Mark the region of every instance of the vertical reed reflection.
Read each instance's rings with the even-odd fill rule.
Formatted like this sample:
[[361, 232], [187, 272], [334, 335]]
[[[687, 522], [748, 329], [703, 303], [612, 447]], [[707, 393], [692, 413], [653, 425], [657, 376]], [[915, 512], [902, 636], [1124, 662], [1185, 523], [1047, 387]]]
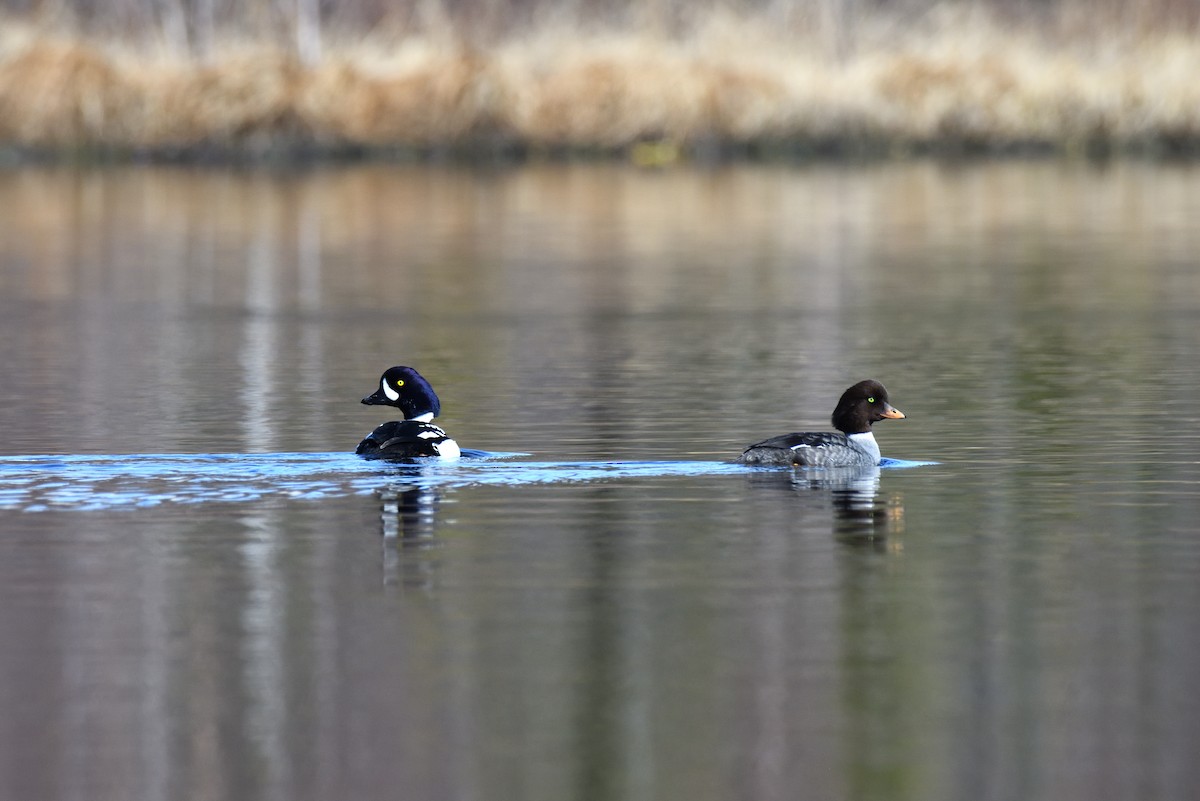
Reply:
[[910, 165], [845, 170], [815, 167], [640, 171], [593, 165], [486, 170], [375, 166], [285, 174], [172, 170], [33, 170], [0, 174], [1, 448], [8, 453], [345, 452], [379, 420], [357, 402], [385, 365], [417, 359], [445, 399], [445, 423], [466, 446], [533, 452], [543, 459], [729, 458], [745, 443], [794, 428], [825, 427], [830, 400], [850, 377], [881, 373], [911, 421], [878, 434], [885, 454], [944, 461], [931, 474], [883, 474], [874, 493], [807, 485], [785, 470], [769, 478], [602, 481], [582, 486], [463, 488], [440, 498], [379, 495], [119, 512], [4, 514], [0, 551], [0, 781], [12, 797], [82, 796], [110, 787], [112, 797], [386, 797], [400, 788], [424, 797], [789, 797], [800, 786], [826, 797], [901, 798], [1176, 796], [1196, 785], [1197, 556], [1193, 404], [1200, 276], [1195, 269], [1200, 170], [1184, 165]]

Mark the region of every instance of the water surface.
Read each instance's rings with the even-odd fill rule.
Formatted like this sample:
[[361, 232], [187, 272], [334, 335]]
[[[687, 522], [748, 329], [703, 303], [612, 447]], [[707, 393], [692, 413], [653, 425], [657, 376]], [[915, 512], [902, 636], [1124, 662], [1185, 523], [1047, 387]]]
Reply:
[[[749, 167], [651, 172], [596, 165], [482, 169], [368, 166], [286, 173], [172, 169], [21, 169], [0, 174], [0, 427], [0, 788], [14, 798], [218, 797], [327, 798], [606, 798], [858, 798], [1185, 799], [1199, 782], [1200, 705], [1191, 683], [1200, 668], [1200, 443], [1195, 406], [1200, 338], [1200, 169], [1181, 165], [1024, 163], [951, 167], [916, 164], [857, 167]], [[785, 431], [824, 427], [840, 390], [868, 375], [882, 380], [908, 418], [875, 427], [885, 456], [938, 463], [852, 476], [741, 468], [729, 462], [745, 444]], [[392, 363], [416, 365], [442, 395], [442, 423], [461, 443], [496, 455], [453, 465], [380, 466], [347, 455], [382, 416], [357, 402]]]

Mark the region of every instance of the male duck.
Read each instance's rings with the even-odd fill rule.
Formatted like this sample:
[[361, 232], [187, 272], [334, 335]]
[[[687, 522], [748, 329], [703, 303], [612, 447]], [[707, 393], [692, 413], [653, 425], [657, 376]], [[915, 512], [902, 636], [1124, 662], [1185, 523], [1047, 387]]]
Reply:
[[382, 405], [398, 407], [404, 415], [404, 420], [387, 422], [379, 426], [359, 443], [355, 453], [369, 459], [404, 459], [416, 457], [458, 458], [461, 454], [461, 448], [443, 429], [431, 422], [440, 412], [440, 401], [430, 384], [412, 367], [394, 366], [382, 374], [377, 391], [361, 400], [364, 405]]

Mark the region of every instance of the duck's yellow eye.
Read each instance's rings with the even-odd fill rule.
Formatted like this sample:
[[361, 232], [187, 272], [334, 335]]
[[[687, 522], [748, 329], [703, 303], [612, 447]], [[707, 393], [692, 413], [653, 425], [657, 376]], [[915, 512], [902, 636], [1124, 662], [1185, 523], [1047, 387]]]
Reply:
[[403, 387], [405, 382], [401, 379], [397, 379], [394, 383], [396, 387]]
[[875, 398], [873, 397], [868, 397], [868, 403], [872, 403], [872, 405], [875, 401]]

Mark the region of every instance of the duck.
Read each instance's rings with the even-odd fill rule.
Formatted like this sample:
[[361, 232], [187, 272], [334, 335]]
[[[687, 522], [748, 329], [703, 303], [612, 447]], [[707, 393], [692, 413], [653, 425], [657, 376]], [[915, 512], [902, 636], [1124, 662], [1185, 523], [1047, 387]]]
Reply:
[[838, 402], [830, 420], [838, 432], [803, 432], [780, 435], [749, 446], [738, 459], [741, 464], [754, 465], [823, 467], [877, 467], [883, 458], [871, 428], [873, 423], [886, 419], [905, 419], [906, 415], [891, 405], [887, 391], [879, 381], [868, 379], [857, 383], [845, 390]]
[[440, 401], [429, 382], [412, 367], [395, 366], [386, 370], [380, 377], [378, 390], [360, 400], [363, 405], [379, 405], [396, 407], [404, 414], [404, 420], [387, 422], [377, 427], [357, 445], [356, 454], [368, 459], [408, 459], [418, 457], [458, 458], [462, 454], [459, 445], [443, 429], [432, 422], [441, 410]]

